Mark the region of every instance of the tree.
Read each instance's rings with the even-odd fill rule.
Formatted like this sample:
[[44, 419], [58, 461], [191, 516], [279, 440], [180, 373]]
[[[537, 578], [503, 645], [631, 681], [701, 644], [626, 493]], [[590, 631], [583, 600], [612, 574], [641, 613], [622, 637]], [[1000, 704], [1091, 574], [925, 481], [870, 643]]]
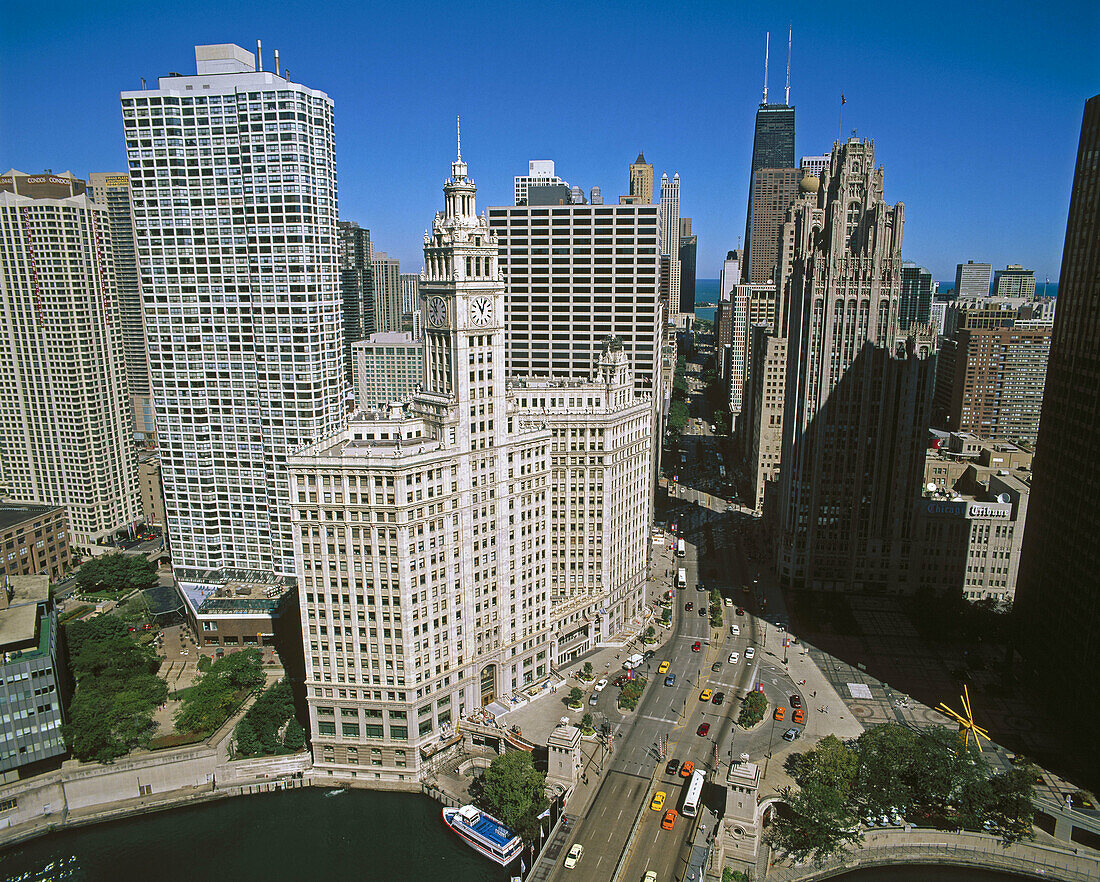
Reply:
[[302, 750], [305, 745], [305, 734], [303, 728], [295, 717], [291, 717], [290, 721], [287, 725], [283, 740], [283, 746], [286, 750], [294, 752]]
[[583, 664], [582, 673], [582, 678], [586, 680], [591, 680], [593, 677], [593, 667], [591, 662], [587, 661]]
[[82, 592], [91, 592], [104, 591], [125, 594], [135, 590], [141, 590], [156, 586], [158, 578], [155, 566], [142, 555], [127, 555], [115, 553], [92, 559], [81, 566], [77, 576], [77, 585]]
[[743, 700], [738, 720], [738, 724], [745, 728], [750, 728], [762, 720], [767, 710], [768, 704], [765, 694], [754, 690]]
[[266, 678], [262, 668], [262, 652], [256, 648], [249, 648], [239, 652], [232, 653], [216, 661], [211, 669], [226, 680], [235, 690], [248, 689], [254, 688], [264, 683]]
[[652, 640], [655, 636], [656, 633], [654, 628], [651, 626], [649, 626], [644, 633], [644, 636], [647, 641]]
[[591, 713], [587, 713], [583, 715], [581, 722], [581, 726], [582, 730], [592, 730], [593, 726], [593, 717]]
[[918, 736], [915, 732], [896, 724], [886, 724], [865, 730], [856, 742], [859, 764], [855, 789], [858, 804], [864, 817], [878, 817], [896, 808], [906, 810], [914, 803], [914, 795], [911, 789], [909, 769], [916, 761]]
[[795, 780], [800, 786], [814, 780], [824, 784], [836, 790], [845, 801], [849, 798], [858, 769], [859, 761], [857, 754], [835, 736], [831, 734], [823, 738], [810, 750], [803, 754], [796, 765]]
[[498, 818], [507, 826], [515, 830], [527, 841], [532, 841], [537, 834], [539, 825], [538, 816], [549, 804], [544, 792], [545, 786], [545, 775], [535, 770], [531, 754], [526, 751], [514, 751], [494, 758], [490, 766], [483, 775], [482, 790], [478, 800], [478, 806]]
[[810, 857], [816, 862], [844, 851], [849, 844], [856, 842], [861, 838], [857, 820], [846, 804], [840, 793], [821, 782], [811, 781], [796, 793], [789, 787], [782, 790], [788, 810], [776, 812], [765, 836], [765, 841], [773, 848], [785, 853], [797, 862]]
[[238, 753], [245, 756], [252, 756], [261, 752], [261, 745], [250, 721], [247, 716], [239, 721], [234, 730]]
[[1037, 770], [1031, 765], [1014, 767], [998, 773], [990, 779], [992, 802], [989, 818], [1005, 846], [1026, 838], [1034, 838], [1033, 824], [1034, 818], [1033, 796]]

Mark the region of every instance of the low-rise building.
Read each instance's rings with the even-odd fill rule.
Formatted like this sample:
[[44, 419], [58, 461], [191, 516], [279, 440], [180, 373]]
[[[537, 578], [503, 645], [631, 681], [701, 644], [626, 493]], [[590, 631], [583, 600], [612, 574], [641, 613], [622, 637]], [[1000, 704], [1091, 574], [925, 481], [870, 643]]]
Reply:
[[0, 594], [0, 699], [3, 703], [3, 713], [0, 717], [0, 781], [14, 778], [21, 767], [63, 755], [66, 751], [62, 730], [62, 696], [63, 672], [59, 660], [56, 617], [49, 595], [49, 576], [3, 576]]
[[208, 646], [276, 646], [280, 621], [287, 612], [292, 620], [296, 616], [294, 576], [283, 576], [267, 572], [233, 569], [207, 571], [176, 569], [175, 574], [177, 588], [184, 601], [184, 614], [201, 644]]
[[22, 505], [15, 503], [0, 504], [0, 575], [46, 575], [56, 580], [71, 568], [67, 514], [64, 506], [37, 505]]

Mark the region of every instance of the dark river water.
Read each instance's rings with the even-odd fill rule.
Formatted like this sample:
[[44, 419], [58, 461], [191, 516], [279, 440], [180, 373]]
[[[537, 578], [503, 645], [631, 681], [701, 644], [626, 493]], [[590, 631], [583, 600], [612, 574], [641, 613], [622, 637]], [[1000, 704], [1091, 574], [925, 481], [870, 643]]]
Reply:
[[[155, 882], [222, 880], [262, 880], [266, 882], [311, 882], [315, 880], [392, 880], [396, 882], [507, 882], [508, 874], [464, 845], [442, 824], [440, 805], [424, 796], [359, 790], [337, 791], [303, 789], [231, 799], [61, 832], [0, 852], [0, 879], [39, 882], [52, 880], [149, 880]], [[1011, 877], [950, 868], [907, 867], [856, 872], [840, 878], [856, 882], [1001, 882]]]

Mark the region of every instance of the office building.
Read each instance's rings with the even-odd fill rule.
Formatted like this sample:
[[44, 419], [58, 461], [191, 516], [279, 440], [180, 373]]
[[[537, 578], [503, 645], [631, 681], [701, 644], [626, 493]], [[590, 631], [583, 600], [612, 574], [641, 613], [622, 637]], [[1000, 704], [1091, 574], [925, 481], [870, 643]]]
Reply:
[[985, 298], [989, 296], [992, 271], [992, 264], [982, 263], [976, 263], [972, 260], [968, 260], [966, 264], [957, 264], [954, 291], [954, 299]]
[[670, 181], [665, 173], [661, 177], [659, 218], [660, 252], [663, 258], [667, 258], [667, 275], [662, 291], [662, 297], [667, 309], [667, 321], [670, 326], [680, 327], [679, 295], [681, 283], [681, 267], [679, 255], [680, 205], [680, 180], [677, 172]]
[[28, 175], [12, 170], [0, 177], [0, 312], [3, 318], [5, 356], [0, 361], [0, 471], [9, 497], [31, 504], [66, 507], [72, 548], [86, 553], [111, 541], [117, 532], [128, 528], [140, 517], [131, 402], [127, 384], [125, 350], [114, 271], [111, 224], [107, 209], [89, 198], [84, 181], [68, 173]]
[[909, 261], [904, 261], [901, 270], [901, 291], [899, 309], [899, 331], [906, 332], [911, 325], [918, 324], [924, 326], [930, 325], [933, 298], [937, 290], [937, 284], [933, 279], [930, 271]]
[[594, 186], [590, 188], [590, 196], [589, 200], [592, 205], [603, 205], [602, 189], [598, 186]]
[[402, 330], [402, 308], [400, 263], [398, 259], [388, 257], [386, 252], [374, 251], [371, 258], [372, 289], [375, 308], [375, 330], [383, 332], [396, 332]]
[[55, 581], [67, 572], [71, 565], [67, 516], [64, 506], [38, 505], [24, 505], [16, 503], [1, 503], [0, 511], [0, 576], [27, 575], [45, 575]]
[[345, 372], [348, 385], [355, 382], [355, 373], [351, 345], [374, 332], [375, 318], [372, 275], [372, 248], [369, 230], [361, 228], [355, 221], [337, 221], [338, 263], [342, 304]]
[[799, 165], [802, 177], [809, 175], [820, 180], [823, 176], [828, 166], [830, 158], [829, 154], [809, 156], [801, 157]]
[[316, 769], [332, 778], [412, 783], [431, 772], [436, 754], [454, 744], [458, 721], [485, 707], [498, 714], [519, 692], [619, 630], [642, 610], [648, 537], [649, 497], [636, 489], [649, 479], [652, 394], [637, 395], [624, 347], [611, 340], [596, 354], [586, 378], [505, 378], [506, 294], [498, 263], [505, 252], [485, 218], [476, 215], [474, 186], [460, 155], [444, 188], [445, 210], [437, 214], [425, 239], [425, 269], [420, 282], [426, 318], [423, 386], [407, 407], [354, 413], [344, 431], [299, 451], [289, 463], [294, 492], [300, 607], [306, 646], [306, 691]]
[[1033, 446], [1038, 433], [1052, 329], [1046, 325], [1028, 326], [1017, 322], [1014, 326], [957, 331], [953, 339], [955, 345], [940, 354], [940, 364], [953, 360], [952, 365], [936, 372], [937, 402], [947, 410], [933, 412], [933, 425], [945, 431], [971, 433], [992, 441], [1007, 441]]
[[568, 187], [568, 183], [555, 175], [555, 164], [553, 160], [530, 160], [528, 175], [514, 177], [514, 205], [519, 206], [527, 204], [528, 190], [532, 185], [546, 186], [551, 185], [564, 185]]
[[4, 713], [0, 718], [0, 775], [5, 783], [18, 777], [15, 770], [64, 755], [67, 749], [62, 731], [63, 719], [62, 696], [63, 671], [58, 640], [57, 621], [49, 591], [49, 576], [6, 576], [0, 579], [0, 697], [3, 701]]
[[654, 172], [652, 164], [646, 163], [643, 153], [639, 153], [637, 158], [630, 168], [629, 193], [632, 204], [653, 204], [653, 176]]
[[732, 324], [730, 341], [729, 406], [732, 417], [732, 425], [735, 433], [741, 428], [744, 396], [750, 373], [750, 351], [753, 329], [762, 324], [774, 328], [777, 320], [777, 286], [773, 283], [759, 285], [743, 284], [735, 286], [732, 296]]
[[911, 566], [914, 562], [914, 505], [920, 494], [935, 363], [935, 340], [929, 329], [912, 328], [907, 336], [898, 333], [904, 205], [884, 203], [884, 171], [874, 166], [874, 143], [853, 138], [834, 146], [825, 180], [816, 194], [808, 193], [793, 208], [794, 242], [789, 301], [779, 308], [787, 310], [787, 362], [778, 517], [778, 567], [782, 581], [790, 587], [832, 591], [908, 591]]
[[167, 520], [163, 497], [163, 488], [160, 472], [159, 454], [151, 450], [139, 454], [138, 471], [142, 519], [146, 527], [164, 530]]
[[384, 411], [391, 403], [408, 401], [420, 385], [422, 380], [424, 350], [423, 341], [406, 332], [381, 332], [372, 335], [368, 340], [356, 342], [353, 347], [356, 370], [356, 404], [359, 409]]
[[1029, 300], [1035, 298], [1036, 285], [1034, 271], [1025, 269], [1020, 265], [1008, 265], [1005, 269], [995, 271], [993, 285], [994, 296], [998, 298], [1009, 297], [1015, 297], [1024, 298]]
[[697, 236], [692, 233], [692, 218], [681, 218], [680, 223], [679, 251], [678, 255], [680, 264], [680, 286], [678, 312], [685, 317], [688, 324], [693, 320], [695, 307], [697, 250]]
[[746, 452], [751, 497], [745, 502], [758, 511], [764, 508], [765, 484], [779, 481], [783, 443], [783, 418], [787, 348], [787, 339], [775, 333], [772, 325], [758, 324], [750, 327], [749, 365], [744, 404], [738, 423], [738, 430]]
[[754, 171], [752, 178], [750, 221], [747, 230], [748, 283], [759, 285], [774, 282], [779, 258], [780, 230], [798, 194], [803, 173], [794, 168], [762, 168]]
[[[226, 568], [290, 574], [294, 570], [286, 465], [286, 451], [338, 429], [345, 417], [345, 360], [342, 299], [337, 258], [337, 204], [332, 101], [326, 94], [258, 67], [254, 54], [230, 43], [195, 47], [197, 74], [161, 76], [156, 88], [120, 93], [129, 166], [167, 519], [174, 567], [204, 571]], [[265, 117], [293, 116], [275, 141]]]
[[131, 200], [130, 180], [128, 174], [90, 173], [87, 183], [87, 192], [94, 201], [105, 207], [111, 234], [111, 244], [116, 288], [118, 293], [118, 318], [122, 327], [122, 340], [132, 412], [134, 440], [141, 446], [155, 446], [156, 430], [150, 390], [147, 347], [142, 311], [141, 289], [137, 266]]
[[[1036, 451], [1028, 527], [1025, 537], [1017, 590], [1018, 644], [1029, 666], [1043, 675], [1054, 700], [1072, 699], [1091, 709], [1100, 698], [1100, 612], [1100, 497], [1097, 492], [1100, 480], [1100, 381], [1096, 370], [1100, 359], [1100, 259], [1096, 232], [1100, 227], [1100, 167], [1095, 160], [1100, 150], [1100, 98], [1098, 94], [1086, 102], [1072, 190], [1058, 291], [1059, 306], [1050, 349], [1040, 431]], [[1081, 730], [1080, 743], [1090, 745], [1095, 732]]]
[[403, 316], [407, 316], [420, 310], [419, 285], [419, 273], [401, 273], [399, 276], [400, 306]]
[[[796, 169], [794, 144], [795, 124], [795, 108], [789, 105], [789, 85], [784, 104], [769, 104], [767, 97], [767, 59], [765, 59], [765, 73], [763, 98], [756, 115], [752, 156], [749, 173], [749, 190], [745, 234], [745, 263], [743, 267], [743, 282], [762, 283], [771, 279], [775, 268], [774, 242], [762, 233], [754, 236], [753, 225], [757, 218], [758, 209], [754, 207], [757, 190], [766, 198], [767, 204], [760, 207], [777, 227], [786, 219], [786, 212], [794, 198], [799, 180], [805, 176]], [[767, 243], [768, 251], [758, 254], [752, 253], [756, 242]], [[758, 180], [757, 172], [765, 169], [774, 171]]]
[[633, 371], [637, 391], [659, 389], [661, 345], [661, 305], [658, 299], [657, 205], [588, 205], [489, 207], [489, 222], [500, 249], [499, 267], [506, 285], [506, 368], [509, 376], [528, 376], [588, 378], [605, 340], [613, 336], [621, 339]]

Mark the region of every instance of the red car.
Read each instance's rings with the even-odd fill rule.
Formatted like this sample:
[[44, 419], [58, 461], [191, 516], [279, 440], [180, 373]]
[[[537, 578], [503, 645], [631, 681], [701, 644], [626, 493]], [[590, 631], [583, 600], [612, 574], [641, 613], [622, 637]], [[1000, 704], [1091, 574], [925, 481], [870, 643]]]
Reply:
[[702, 723], [697, 730], [697, 736], [706, 736], [709, 731], [709, 723]]
[[692, 611], [694, 608], [693, 602], [687, 602], [685, 605], [685, 611]]
[[695, 641], [692, 646], [692, 652], [699, 652], [701, 649], [701, 641]]
[[739, 616], [744, 616], [745, 614], [744, 609], [740, 607], [736, 607], [736, 614]]
[[790, 705], [793, 709], [801, 708], [801, 703], [800, 696], [796, 694], [792, 694], [789, 701]]

